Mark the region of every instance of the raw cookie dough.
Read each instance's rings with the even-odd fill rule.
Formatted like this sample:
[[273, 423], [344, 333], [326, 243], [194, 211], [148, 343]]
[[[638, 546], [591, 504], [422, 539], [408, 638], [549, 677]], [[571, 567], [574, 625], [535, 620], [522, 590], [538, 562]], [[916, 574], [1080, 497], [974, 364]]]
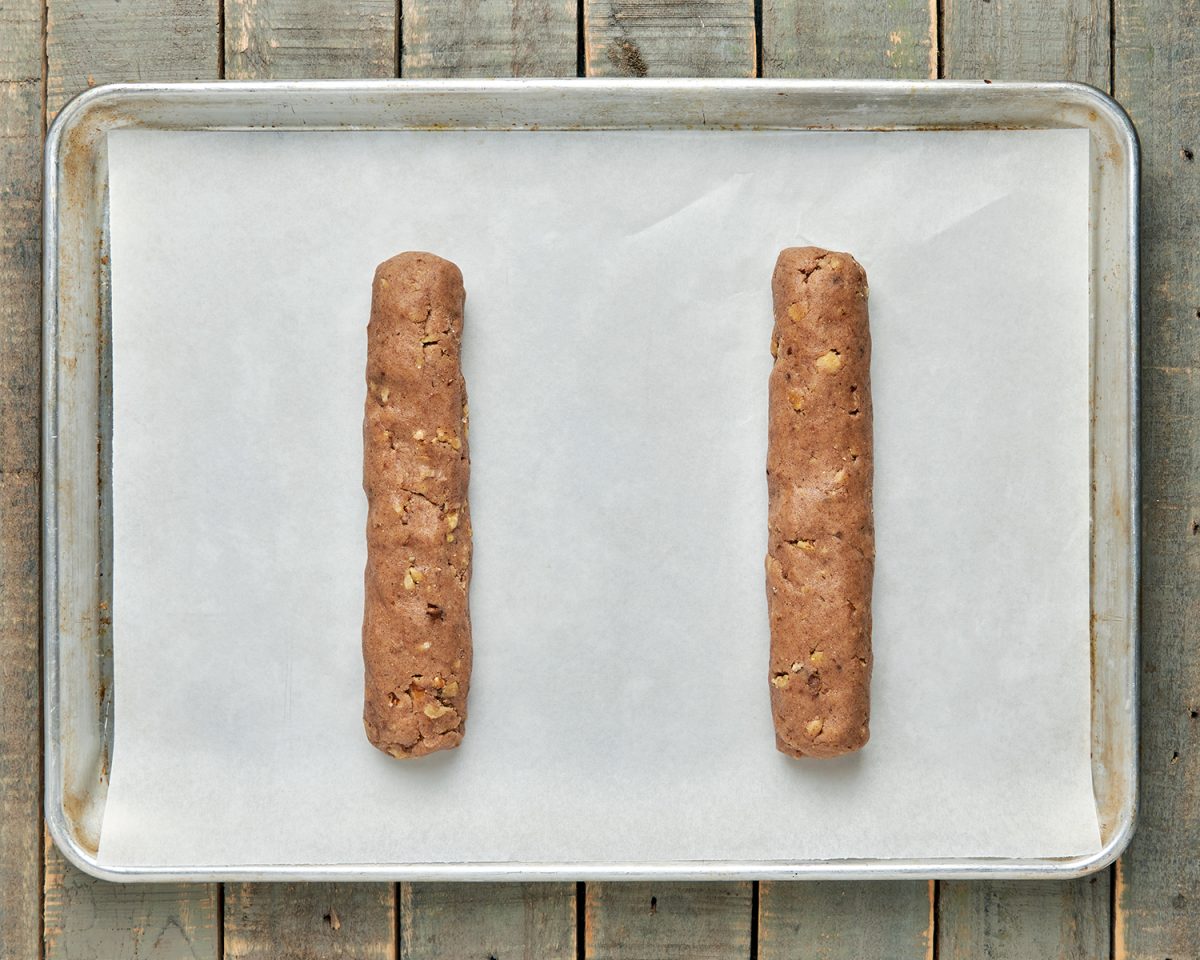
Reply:
[[782, 250], [772, 277], [775, 325], [772, 338], [773, 368], [770, 376], [768, 457], [769, 541], [766, 570], [770, 631], [770, 693], [778, 749], [791, 756], [832, 757], [862, 748], [869, 738], [869, 691], [871, 671], [871, 609], [874, 562], [872, 413], [870, 386], [870, 344], [866, 273], [851, 255], [807, 247]]
[[471, 529], [467, 499], [469, 475], [467, 394], [459, 360], [465, 295], [461, 271], [455, 264], [428, 253], [407, 252], [387, 260], [375, 270], [367, 352], [367, 392], [364, 421], [364, 487], [368, 501], [367, 555], [362, 646], [365, 666], [364, 723], [369, 742], [395, 758], [415, 757], [458, 746], [463, 737], [472, 658], [468, 595], [471, 554]]

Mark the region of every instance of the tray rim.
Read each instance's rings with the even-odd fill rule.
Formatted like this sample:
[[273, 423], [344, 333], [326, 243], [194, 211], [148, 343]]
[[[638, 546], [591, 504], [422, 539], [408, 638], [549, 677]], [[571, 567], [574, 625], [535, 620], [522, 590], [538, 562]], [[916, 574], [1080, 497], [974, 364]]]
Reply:
[[[110, 881], [448, 880], [469, 881], [839, 879], [1071, 879], [1109, 866], [1128, 846], [1137, 823], [1138, 755], [1140, 527], [1138, 419], [1139, 375], [1139, 301], [1138, 250], [1140, 159], [1136, 130], [1124, 109], [1104, 92], [1083, 83], [919, 80], [609, 79], [544, 79], [223, 81], [178, 83], [113, 83], [85, 90], [63, 107], [48, 131], [44, 156], [43, 233], [43, 469], [42, 508], [44, 815], [50, 835], [68, 860], [91, 876]], [[271, 98], [380, 93], [404, 97], [434, 93], [474, 95], [541, 93], [623, 96], [684, 93], [793, 94], [846, 93], [894, 99], [900, 94], [935, 99], [966, 95], [1049, 97], [1049, 101], [1088, 110], [1090, 132], [1103, 126], [1120, 149], [1124, 174], [1122, 188], [1129, 220], [1122, 240], [1127, 246], [1127, 316], [1128, 438], [1127, 463], [1129, 544], [1128, 557], [1128, 635], [1130, 663], [1124, 692], [1131, 725], [1128, 733], [1130, 758], [1121, 813], [1108, 840], [1096, 853], [1060, 858], [835, 859], [796, 861], [603, 861], [293, 864], [137, 866], [104, 864], [80, 839], [66, 805], [61, 744], [60, 678], [61, 660], [58, 596], [58, 430], [59, 190], [65, 147], [73, 131], [95, 121], [105, 131], [119, 125], [115, 109], [128, 99], [149, 95], [170, 99], [248, 94]], [[817, 127], [811, 129], [960, 129], [1005, 127], [978, 121], [960, 125]], [[281, 126], [249, 125], [234, 129], [290, 129]], [[329, 129], [298, 124], [291, 129]], [[480, 129], [452, 123], [449, 128]], [[643, 126], [671, 127], [654, 121]]]

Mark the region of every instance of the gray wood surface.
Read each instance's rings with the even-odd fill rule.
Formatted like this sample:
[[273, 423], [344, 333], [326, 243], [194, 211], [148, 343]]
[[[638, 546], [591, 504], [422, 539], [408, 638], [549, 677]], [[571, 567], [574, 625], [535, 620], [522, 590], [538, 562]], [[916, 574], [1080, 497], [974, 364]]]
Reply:
[[401, 75], [412, 78], [541, 76], [568, 77], [577, 74], [577, 5], [575, 0], [407, 0], [403, 6]]
[[[575, 76], [577, 53], [577, 21], [575, 0], [411, 0], [404, 4], [400, 74], [407, 78], [540, 76]], [[576, 939], [576, 885], [572, 883], [506, 885], [407, 883], [400, 885], [401, 955], [414, 960], [453, 960], [457, 958], [574, 958]]]
[[405, 960], [571, 960], [576, 957], [576, 884], [517, 884], [425, 883], [401, 885], [400, 901], [401, 955]]
[[773, 77], [886, 78], [935, 78], [937, 74], [937, 26], [934, 8], [928, 0], [891, 0], [887, 3], [864, 3], [859, 0], [762, 0], [762, 76]]
[[322, 960], [326, 958], [354, 958], [358, 960], [392, 960], [396, 955], [395, 885], [391, 884], [311, 883], [226, 884], [224, 906], [224, 953], [226, 960]]
[[1028, 960], [1045, 957], [1066, 960], [1098, 960], [1109, 957], [1110, 931], [1110, 872], [1071, 882], [1028, 881], [1005, 883], [942, 883], [938, 905], [938, 957], [942, 960], [975, 960], [982, 956], [994, 960]]
[[1108, 88], [1110, 67], [1109, 0], [944, 0], [943, 47], [945, 77], [964, 79], [1051, 80], [1077, 79], [1104, 89]]
[[47, 838], [45, 885], [45, 959], [50, 960], [215, 960], [219, 957], [219, 931], [217, 921], [217, 885], [112, 884], [95, 881], [69, 864]]
[[310, 0], [225, 0], [224, 23], [225, 77], [232, 79], [295, 79], [299, 78], [390, 77], [395, 75], [397, 36], [397, 0], [343, 0], [336, 4], [315, 3]]
[[1200, 380], [1196, 374], [1200, 343], [1200, 142], [1200, 7], [1192, 0], [1116, 0], [1115, 90], [1138, 127], [1142, 151], [1141, 308], [1143, 574], [1142, 579], [1140, 810], [1137, 833], [1117, 872], [1114, 958], [1177, 959], [1200, 957], [1200, 697]]
[[9, 0], [0, 9], [0, 331], [0, 957], [35, 957], [42, 937], [41, 900], [39, 601], [38, 558], [40, 542], [39, 512], [40, 306], [40, 164], [43, 114], [41, 3], [36, 0]]
[[220, 50], [218, 0], [48, 0], [46, 9], [48, 110], [53, 117], [65, 102], [85, 88], [106, 82], [150, 80], [200, 80], [217, 78]]
[[[1106, 0], [945, 0], [942, 37], [945, 75], [957, 79], [1076, 80], [1107, 88], [1109, 81], [1109, 7]], [[1043, 956], [1092, 957], [1097, 944], [1103, 944], [1107, 957], [1110, 905], [1110, 870], [1102, 878], [1033, 885], [1026, 882], [947, 882], [939, 885], [938, 956], [972, 958], [986, 948], [989, 957], [1018, 959]]]
[[[220, 43], [216, 0], [49, 0], [46, 15], [48, 112], [52, 115], [61, 105], [85, 87], [106, 81], [213, 79], [217, 77]], [[219, 937], [218, 892], [216, 885], [116, 885], [93, 880], [67, 864], [47, 840], [45, 884], [46, 957], [95, 957], [99, 960], [128, 957], [215, 957]]]
[[[584, 0], [584, 43], [586, 71], [589, 76], [755, 76], [756, 66], [754, 5], [738, 1], [662, 3], [655, 0]], [[748, 883], [684, 884], [663, 883], [598, 883], [585, 885], [585, 957], [607, 960], [686, 957], [690, 960], [748, 957], [751, 940], [753, 885]]]
[[753, 0], [583, 0], [584, 20], [584, 56], [587, 75], [640, 77], [709, 76], [751, 77], [756, 75], [756, 30]]
[[[396, 72], [396, 7], [393, 0], [353, 0], [346, 4], [322, 4], [304, 0], [226, 0], [225, 39], [227, 77], [239, 79], [275, 79], [289, 77], [394, 76]], [[224, 907], [225, 953], [230, 960], [257, 960], [279, 956], [294, 958], [342, 957], [389, 958], [396, 954], [395, 884], [322, 883], [318, 884], [226, 884]]]
[[587, 884], [585, 915], [585, 956], [592, 960], [743, 960], [750, 957], [753, 902], [752, 883], [604, 883]]
[[[764, 75], [778, 77], [936, 77], [937, 61], [935, 8], [926, 0], [895, 0], [886, 4], [838, 0], [763, 0], [762, 65]], [[759, 955], [766, 960], [805, 957], [853, 960], [860, 957], [923, 958], [932, 955], [933, 884], [921, 881], [869, 884], [762, 882], [759, 899]]]
[[[224, 63], [229, 76], [390, 75], [400, 41], [406, 76], [571, 75], [581, 54], [591, 75], [753, 75], [757, 50], [752, 1], [584, 0], [584, 50], [576, 52], [575, 4], [542, 0], [407, 0], [402, 23], [378, 0], [258, 0], [107, 0], [3, 0], [0, 11], [0, 576], [0, 958], [41, 955], [42, 837], [37, 817], [40, 746], [37, 721], [38, 539], [38, 350], [40, 141], [45, 117], [81, 88], [110, 80], [213, 78]], [[943, 957], [1107, 957], [1158, 959], [1200, 958], [1200, 808], [1200, 666], [1197, 637], [1200, 509], [1195, 361], [1200, 305], [1196, 228], [1200, 220], [1198, 74], [1200, 11], [1193, 0], [1115, 0], [1115, 89], [1138, 123], [1143, 149], [1143, 497], [1144, 521], [1142, 790], [1139, 834], [1116, 874], [1064, 884], [939, 884], [937, 952]], [[407, 885], [387, 922], [390, 886], [366, 887], [365, 902], [307, 890], [278, 904], [279, 888], [229, 886], [223, 927], [217, 887], [103, 884], [84, 877], [51, 848], [45, 851], [45, 957], [216, 957], [222, 944], [255, 957], [354, 955], [358, 926], [400, 928], [402, 944], [369, 936], [360, 955], [453, 957], [570, 956], [575, 948], [575, 885], [516, 887]], [[1080, 79], [1107, 87], [1110, 61], [1108, 0], [943, 0], [941, 60], [948, 77]], [[771, 76], [926, 76], [937, 60], [930, 4], [907, 0], [860, 4], [845, 0], [762, 0], [762, 73]], [[774, 883], [759, 888], [758, 947], [763, 957], [928, 956], [928, 885], [847, 885]], [[753, 885], [595, 884], [587, 887], [586, 944], [590, 956], [748, 956]], [[1108, 915], [1110, 882], [1117, 909]]]
[[878, 957], [890, 960], [932, 960], [934, 947], [933, 910], [934, 884], [931, 880], [872, 883], [796, 882], [765, 882], [760, 885], [759, 909], [758, 960], [856, 960]]

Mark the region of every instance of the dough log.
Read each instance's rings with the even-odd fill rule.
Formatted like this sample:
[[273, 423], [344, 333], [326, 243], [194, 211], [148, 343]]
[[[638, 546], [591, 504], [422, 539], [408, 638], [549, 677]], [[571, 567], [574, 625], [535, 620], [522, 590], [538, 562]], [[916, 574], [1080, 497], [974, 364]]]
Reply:
[[362, 645], [365, 668], [364, 723], [369, 742], [396, 758], [408, 758], [458, 746], [463, 737], [472, 658], [468, 595], [471, 554], [471, 528], [467, 499], [469, 475], [467, 395], [459, 361], [465, 293], [459, 267], [430, 253], [411, 252], [392, 257], [377, 268], [374, 278], [367, 353], [367, 392], [364, 421], [364, 487], [368, 502], [367, 555]]
[[770, 629], [770, 693], [778, 750], [793, 756], [832, 757], [859, 749], [868, 741], [873, 569], [874, 565], [872, 410], [869, 378], [870, 358], [866, 274], [851, 255], [807, 247], [782, 250], [773, 273], [774, 319], [772, 350], [775, 360], [770, 377], [768, 458], [769, 538], [766, 573]]

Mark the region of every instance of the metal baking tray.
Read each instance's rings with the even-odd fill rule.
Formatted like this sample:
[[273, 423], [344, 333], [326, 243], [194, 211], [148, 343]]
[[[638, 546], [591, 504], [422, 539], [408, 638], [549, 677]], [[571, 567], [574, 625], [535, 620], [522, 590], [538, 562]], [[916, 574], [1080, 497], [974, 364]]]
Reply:
[[[1136, 813], [1138, 660], [1137, 261], [1138, 152], [1135, 131], [1123, 110], [1101, 92], [1082, 84], [981, 82], [664, 80], [654, 81], [505, 80], [501, 81], [351, 81], [110, 85], [87, 91], [63, 109], [49, 132], [45, 154], [43, 494], [45, 745], [45, 814], [52, 837], [70, 860], [87, 872], [109, 880], [495, 879], [1066, 878], [1085, 874], [1111, 863], [1130, 841]], [[178, 130], [286, 130], [743, 128], [844, 130], [1087, 129], [1091, 139], [1091, 523], [1092, 769], [1103, 848], [1093, 855], [1058, 859], [843, 860], [790, 862], [407, 864], [115, 867], [98, 863], [97, 852], [113, 733], [112, 628], [111, 379], [107, 132], [129, 127]]]

